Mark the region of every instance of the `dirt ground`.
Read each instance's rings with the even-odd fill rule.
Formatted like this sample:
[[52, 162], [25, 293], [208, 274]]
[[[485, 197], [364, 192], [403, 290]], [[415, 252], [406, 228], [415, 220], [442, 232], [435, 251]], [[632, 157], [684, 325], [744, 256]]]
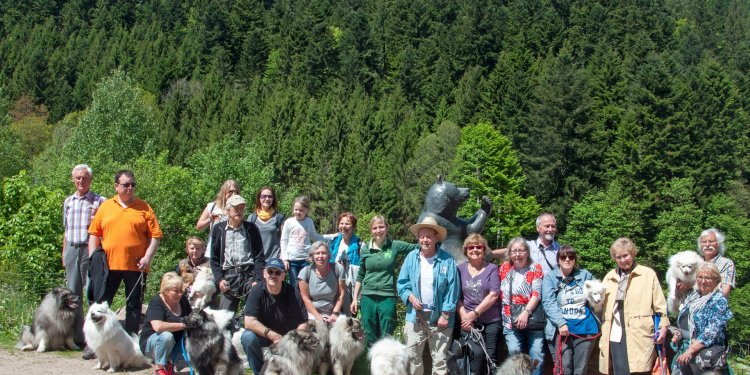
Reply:
[[[2, 347], [0, 350], [0, 374], [19, 374], [40, 375], [44, 374], [53, 375], [103, 375], [108, 374], [104, 371], [91, 369], [96, 365], [96, 360], [81, 360], [81, 351], [36, 353], [36, 351], [25, 352], [12, 348]], [[148, 375], [153, 374], [153, 370], [147, 369], [137, 370], [118, 372], [118, 374], [129, 374]], [[190, 374], [186, 368], [181, 374]]]

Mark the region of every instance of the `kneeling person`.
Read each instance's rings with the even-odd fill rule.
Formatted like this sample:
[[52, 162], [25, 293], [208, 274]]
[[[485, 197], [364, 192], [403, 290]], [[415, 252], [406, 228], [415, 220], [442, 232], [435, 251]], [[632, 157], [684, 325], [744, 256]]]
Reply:
[[286, 275], [284, 264], [279, 258], [271, 258], [265, 264], [263, 275], [264, 281], [257, 284], [251, 289], [248, 295], [244, 312], [244, 323], [246, 330], [241, 337], [241, 342], [253, 372], [258, 375], [263, 365], [263, 355], [262, 348], [277, 344], [286, 333], [295, 329], [307, 329], [307, 312], [296, 289], [284, 281]]
[[145, 321], [139, 341], [141, 350], [146, 356], [154, 360], [154, 368], [157, 375], [173, 374], [173, 360], [183, 360], [180, 342], [183, 336], [184, 328], [182, 318], [189, 315], [192, 310], [190, 305], [183, 292], [183, 279], [174, 272], [166, 272], [162, 278], [160, 288], [160, 293], [153, 297], [149, 304], [146, 312]]

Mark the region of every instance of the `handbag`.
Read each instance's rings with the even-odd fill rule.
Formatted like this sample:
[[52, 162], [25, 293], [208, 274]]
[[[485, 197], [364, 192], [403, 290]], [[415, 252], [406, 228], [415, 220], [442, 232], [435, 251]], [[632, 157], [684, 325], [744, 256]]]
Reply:
[[725, 346], [723, 345], [716, 344], [703, 349], [699, 351], [695, 358], [695, 363], [700, 367], [700, 371], [722, 370], [727, 368], [727, 351]]
[[454, 339], [451, 345], [451, 349], [448, 354], [447, 359], [447, 368], [449, 374], [464, 375], [471, 375], [471, 365], [472, 353], [468, 341], [470, 336], [464, 335], [459, 339]]
[[[543, 330], [546, 325], [546, 315], [540, 300], [533, 312], [529, 315], [526, 328], [522, 329], [516, 327], [515, 322], [526, 306], [525, 304], [511, 304], [511, 322], [514, 330], [525, 331], [530, 331]], [[513, 270], [511, 275], [510, 286], [510, 295], [511, 301], [513, 295], [512, 291], [514, 270]]]

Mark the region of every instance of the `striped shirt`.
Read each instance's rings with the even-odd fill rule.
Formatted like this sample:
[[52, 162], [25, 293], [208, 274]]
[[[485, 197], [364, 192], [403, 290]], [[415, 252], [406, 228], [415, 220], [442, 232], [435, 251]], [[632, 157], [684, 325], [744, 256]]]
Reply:
[[90, 191], [81, 197], [76, 193], [65, 199], [62, 213], [65, 232], [67, 242], [78, 244], [87, 243], [89, 235], [88, 228], [96, 212], [105, 199], [96, 193]]

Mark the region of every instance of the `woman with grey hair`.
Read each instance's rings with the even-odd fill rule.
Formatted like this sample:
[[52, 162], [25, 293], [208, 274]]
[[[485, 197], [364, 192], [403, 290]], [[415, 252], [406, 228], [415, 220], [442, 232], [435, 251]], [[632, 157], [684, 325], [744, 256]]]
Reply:
[[724, 256], [725, 252], [725, 237], [720, 231], [715, 228], [709, 228], [702, 232], [697, 241], [699, 255], [700, 253], [705, 261], [715, 264], [721, 276], [720, 288], [724, 296], [728, 298], [731, 291], [735, 286], [735, 266], [732, 260]]
[[331, 252], [327, 243], [317, 240], [310, 248], [308, 259], [310, 265], [303, 268], [298, 275], [298, 285], [303, 302], [310, 319], [322, 320], [330, 324], [334, 324], [342, 311], [344, 299], [345, 275], [343, 266], [339, 263], [330, 263]]
[[696, 291], [690, 294], [679, 314], [677, 321], [678, 329], [674, 330], [674, 335], [672, 341], [677, 347], [677, 353], [672, 367], [673, 374], [701, 374], [705, 373], [722, 374], [727, 373], [727, 365], [726, 361], [727, 349], [726, 334], [727, 322], [734, 316], [729, 309], [728, 302], [721, 290], [721, 283], [722, 277], [718, 268], [715, 264], [707, 262], [700, 265], [697, 271]]

